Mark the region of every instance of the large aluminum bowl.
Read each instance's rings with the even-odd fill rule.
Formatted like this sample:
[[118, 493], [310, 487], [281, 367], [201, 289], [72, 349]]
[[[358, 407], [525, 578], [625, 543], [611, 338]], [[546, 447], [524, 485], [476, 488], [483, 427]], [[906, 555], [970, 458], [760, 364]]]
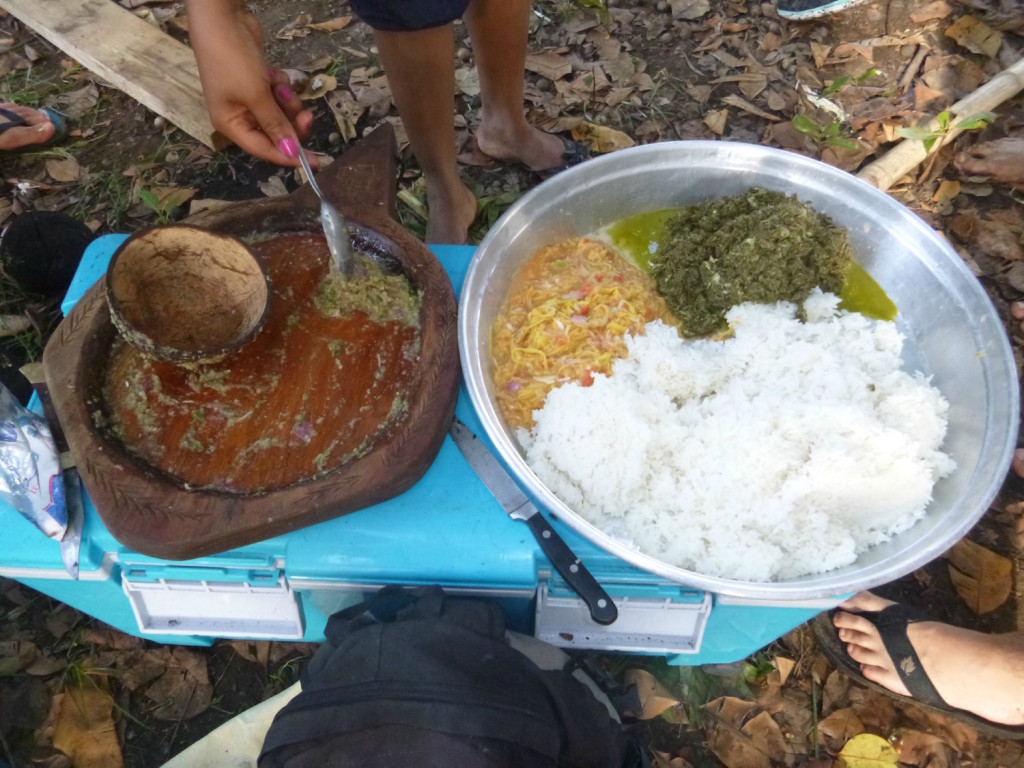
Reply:
[[[472, 402], [498, 452], [524, 488], [552, 513], [590, 541], [638, 567], [671, 580], [722, 595], [768, 600], [803, 600], [832, 597], [892, 581], [944, 553], [978, 521], [998, 493], [1010, 463], [1018, 427], [1019, 401], [1016, 369], [1004, 328], [987, 295], [956, 253], [938, 234], [897, 201], [845, 172], [789, 152], [741, 143], [692, 141], [646, 145], [603, 156], [563, 172], [537, 187], [506, 211], [484, 239], [469, 266], [461, 297], [459, 332], [463, 371]], [[515, 439], [496, 409], [490, 362], [490, 330], [514, 274], [536, 249], [568, 237], [581, 236], [631, 214], [740, 193], [753, 185], [794, 194], [849, 230], [855, 258], [875, 279], [899, 308], [897, 325], [906, 337], [904, 364], [929, 376], [952, 405], [944, 448], [958, 464], [955, 473], [939, 482], [925, 517], [903, 533], [861, 555], [853, 564], [830, 572], [776, 582], [752, 582], [713, 577], [686, 570], [641, 553], [602, 532], [560, 501], [529, 468]], [[757, 446], [750, 445], [750, 461], [757, 462]]]

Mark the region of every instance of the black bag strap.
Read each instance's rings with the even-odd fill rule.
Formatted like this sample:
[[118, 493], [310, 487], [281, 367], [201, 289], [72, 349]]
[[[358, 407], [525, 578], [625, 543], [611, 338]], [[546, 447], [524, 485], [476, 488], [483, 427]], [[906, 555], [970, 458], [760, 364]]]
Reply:
[[441, 618], [504, 643], [506, 627], [503, 614], [497, 604], [477, 599], [452, 597], [447, 595], [440, 586], [429, 586], [410, 588], [388, 585], [367, 598], [363, 602], [337, 612], [329, 617], [325, 630], [325, 639], [336, 647], [355, 631], [369, 626], [386, 624], [412, 617], [423, 619]]

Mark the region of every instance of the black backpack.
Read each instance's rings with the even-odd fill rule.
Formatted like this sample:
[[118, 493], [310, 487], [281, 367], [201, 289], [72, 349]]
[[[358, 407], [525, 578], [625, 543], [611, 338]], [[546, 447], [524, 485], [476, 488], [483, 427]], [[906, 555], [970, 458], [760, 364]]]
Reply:
[[437, 587], [412, 590], [385, 588], [366, 602], [330, 616], [325, 631], [326, 639], [302, 674], [302, 691], [278, 712], [266, 736], [258, 768], [331, 768], [335, 766], [460, 768], [621, 768], [632, 760], [623, 728], [587, 687], [566, 670], [544, 670], [506, 641], [504, 615], [495, 603], [477, 599], [450, 597]]

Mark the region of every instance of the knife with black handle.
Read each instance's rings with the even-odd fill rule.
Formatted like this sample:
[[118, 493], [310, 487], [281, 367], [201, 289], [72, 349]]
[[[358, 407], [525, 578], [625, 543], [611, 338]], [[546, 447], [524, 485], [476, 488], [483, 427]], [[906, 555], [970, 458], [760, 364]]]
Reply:
[[618, 618], [617, 608], [608, 594], [548, 522], [490, 451], [464, 423], [455, 417], [449, 434], [471, 467], [508, 515], [514, 519], [526, 522], [551, 564], [587, 605], [594, 621], [603, 625], [611, 624]]

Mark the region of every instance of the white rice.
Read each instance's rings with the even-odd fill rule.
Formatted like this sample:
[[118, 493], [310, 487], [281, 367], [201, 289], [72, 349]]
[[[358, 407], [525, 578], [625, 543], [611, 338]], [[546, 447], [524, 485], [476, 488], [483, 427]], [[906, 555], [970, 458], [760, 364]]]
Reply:
[[673, 328], [658, 322], [648, 324], [645, 335], [626, 338], [630, 357], [617, 362], [610, 376], [596, 376], [592, 387], [569, 384], [551, 391], [531, 433], [519, 431], [528, 462], [550, 489], [572, 509], [611, 535], [660, 560], [707, 575], [749, 581], [768, 581], [827, 571], [853, 562], [859, 553], [910, 527], [927, 509], [934, 483], [954, 470], [954, 461], [939, 450], [946, 431], [948, 403], [924, 377], [901, 370], [902, 337], [892, 324], [837, 310], [838, 298], [818, 291], [805, 302], [806, 322], [797, 321], [795, 305], [738, 305], [726, 315], [735, 335], [726, 341], [682, 340]]

